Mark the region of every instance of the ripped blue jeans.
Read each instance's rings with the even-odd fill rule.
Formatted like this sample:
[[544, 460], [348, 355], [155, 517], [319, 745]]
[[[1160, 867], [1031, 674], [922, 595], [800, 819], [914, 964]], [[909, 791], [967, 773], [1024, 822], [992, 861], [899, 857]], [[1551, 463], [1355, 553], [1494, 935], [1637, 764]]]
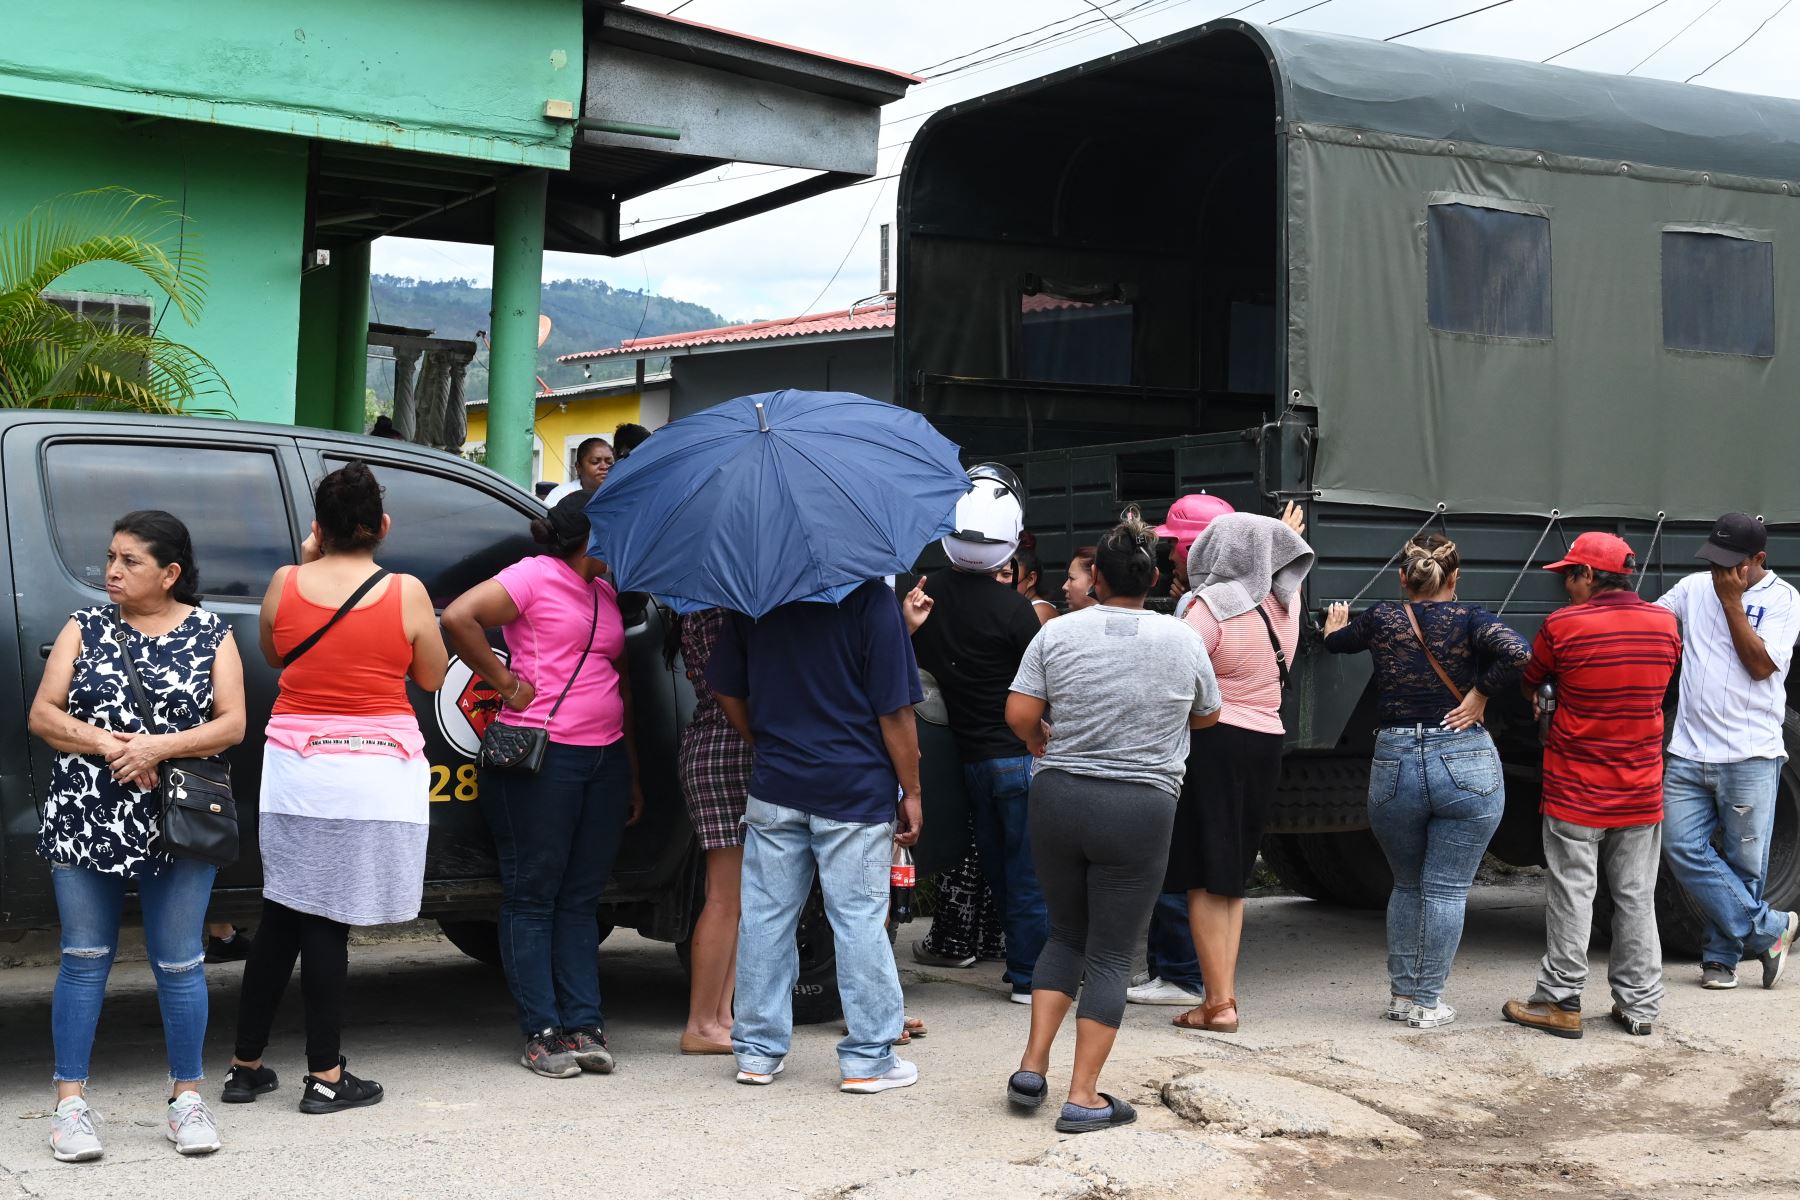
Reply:
[[[149, 961], [156, 983], [172, 1080], [185, 1082], [203, 1079], [202, 1052], [208, 1017], [208, 999], [204, 974], [204, 923], [216, 868], [196, 860], [178, 859], [137, 877]], [[56, 1082], [85, 1082], [110, 970], [116, 954], [124, 899], [130, 879], [85, 868], [54, 866], [51, 873], [61, 926], [61, 960], [53, 995], [52, 1020]]]
[[1786, 928], [1787, 913], [1773, 908], [1763, 897], [1783, 759], [1765, 758], [1726, 763], [1701, 763], [1670, 754], [1665, 763], [1663, 858], [1672, 875], [1706, 915], [1702, 961], [1734, 969], [1744, 956], [1760, 954], [1775, 942]]

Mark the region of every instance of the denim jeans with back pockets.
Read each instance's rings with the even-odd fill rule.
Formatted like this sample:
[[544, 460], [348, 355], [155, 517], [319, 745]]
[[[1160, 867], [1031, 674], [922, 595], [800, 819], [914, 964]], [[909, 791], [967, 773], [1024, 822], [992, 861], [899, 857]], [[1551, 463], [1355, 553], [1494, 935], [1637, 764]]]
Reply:
[[1390, 864], [1395, 880], [1387, 911], [1390, 985], [1392, 993], [1430, 1009], [1439, 1003], [1462, 934], [1468, 894], [1480, 862], [1504, 812], [1502, 765], [1489, 734], [1480, 728], [1457, 732], [1429, 726], [1381, 729], [1371, 767], [1369, 810], [1371, 827]]
[[965, 785], [974, 819], [976, 843], [982, 870], [1001, 908], [1005, 929], [1007, 967], [1004, 976], [1015, 992], [1031, 991], [1035, 964], [1048, 936], [1048, 915], [1033, 859], [1028, 820], [1029, 798], [1034, 761], [1029, 755], [963, 764]]
[[[1733, 969], [1746, 954], [1759, 954], [1776, 941], [1786, 928], [1787, 914], [1772, 908], [1763, 897], [1783, 758], [1759, 758], [1730, 763], [1701, 763], [1669, 754], [1665, 768], [1662, 854], [1672, 875], [1706, 915], [1702, 960]], [[1712, 842], [1716, 833], [1721, 843], [1717, 849]]]
[[[142, 909], [147, 955], [156, 984], [171, 1080], [186, 1082], [203, 1079], [202, 1051], [208, 1018], [208, 997], [203, 969], [204, 953], [203, 930], [216, 868], [193, 859], [179, 859], [150, 868], [136, 880]], [[109, 973], [116, 955], [125, 893], [132, 880], [82, 867], [53, 866], [51, 874], [61, 928], [61, 959], [51, 1002], [56, 1082], [86, 1082]]]

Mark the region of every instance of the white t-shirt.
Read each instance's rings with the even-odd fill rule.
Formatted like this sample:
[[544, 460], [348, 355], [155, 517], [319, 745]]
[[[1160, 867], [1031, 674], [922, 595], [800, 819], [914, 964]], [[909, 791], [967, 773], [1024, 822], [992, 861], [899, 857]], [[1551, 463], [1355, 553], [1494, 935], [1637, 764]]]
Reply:
[[553, 508], [563, 499], [581, 488], [579, 480], [573, 480], [560, 485], [551, 491], [544, 499], [544, 503], [547, 508]]
[[1683, 647], [1678, 707], [1669, 752], [1693, 762], [1722, 763], [1785, 756], [1782, 728], [1785, 706], [1785, 680], [1800, 631], [1800, 592], [1772, 571], [1743, 595], [1745, 612], [1777, 668], [1772, 677], [1759, 681], [1752, 678], [1735, 651], [1725, 613], [1712, 584], [1710, 571], [1688, 575], [1655, 602], [1679, 617]]

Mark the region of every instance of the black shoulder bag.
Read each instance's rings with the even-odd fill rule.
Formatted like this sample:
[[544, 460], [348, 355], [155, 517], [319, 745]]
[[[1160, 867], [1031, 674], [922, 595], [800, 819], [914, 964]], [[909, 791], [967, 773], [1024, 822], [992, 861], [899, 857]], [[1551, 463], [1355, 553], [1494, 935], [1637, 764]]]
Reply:
[[525, 727], [506, 724], [496, 718], [488, 726], [483, 735], [477, 756], [478, 766], [498, 771], [534, 775], [541, 767], [548, 745], [548, 729], [580, 673], [591, 650], [598, 620], [598, 591], [593, 592], [593, 618], [588, 638], [575, 668], [541, 727]]
[[[221, 868], [232, 864], [239, 855], [239, 828], [228, 763], [217, 759], [191, 757], [167, 759], [158, 765], [158, 792], [161, 802], [159, 850], [172, 856], [197, 859]], [[130, 654], [127, 627], [116, 605], [113, 612], [115, 633], [136, 710], [147, 732], [158, 733], [149, 703]]]

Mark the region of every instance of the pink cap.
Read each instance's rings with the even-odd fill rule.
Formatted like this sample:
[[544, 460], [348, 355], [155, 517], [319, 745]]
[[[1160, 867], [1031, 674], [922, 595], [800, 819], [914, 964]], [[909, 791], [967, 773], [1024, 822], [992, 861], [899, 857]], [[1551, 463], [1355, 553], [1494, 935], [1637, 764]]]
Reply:
[[1175, 553], [1177, 561], [1184, 562], [1193, 543], [1215, 517], [1237, 511], [1230, 503], [1217, 496], [1204, 493], [1195, 493], [1178, 498], [1171, 507], [1164, 523], [1153, 530], [1158, 537], [1176, 539]]

